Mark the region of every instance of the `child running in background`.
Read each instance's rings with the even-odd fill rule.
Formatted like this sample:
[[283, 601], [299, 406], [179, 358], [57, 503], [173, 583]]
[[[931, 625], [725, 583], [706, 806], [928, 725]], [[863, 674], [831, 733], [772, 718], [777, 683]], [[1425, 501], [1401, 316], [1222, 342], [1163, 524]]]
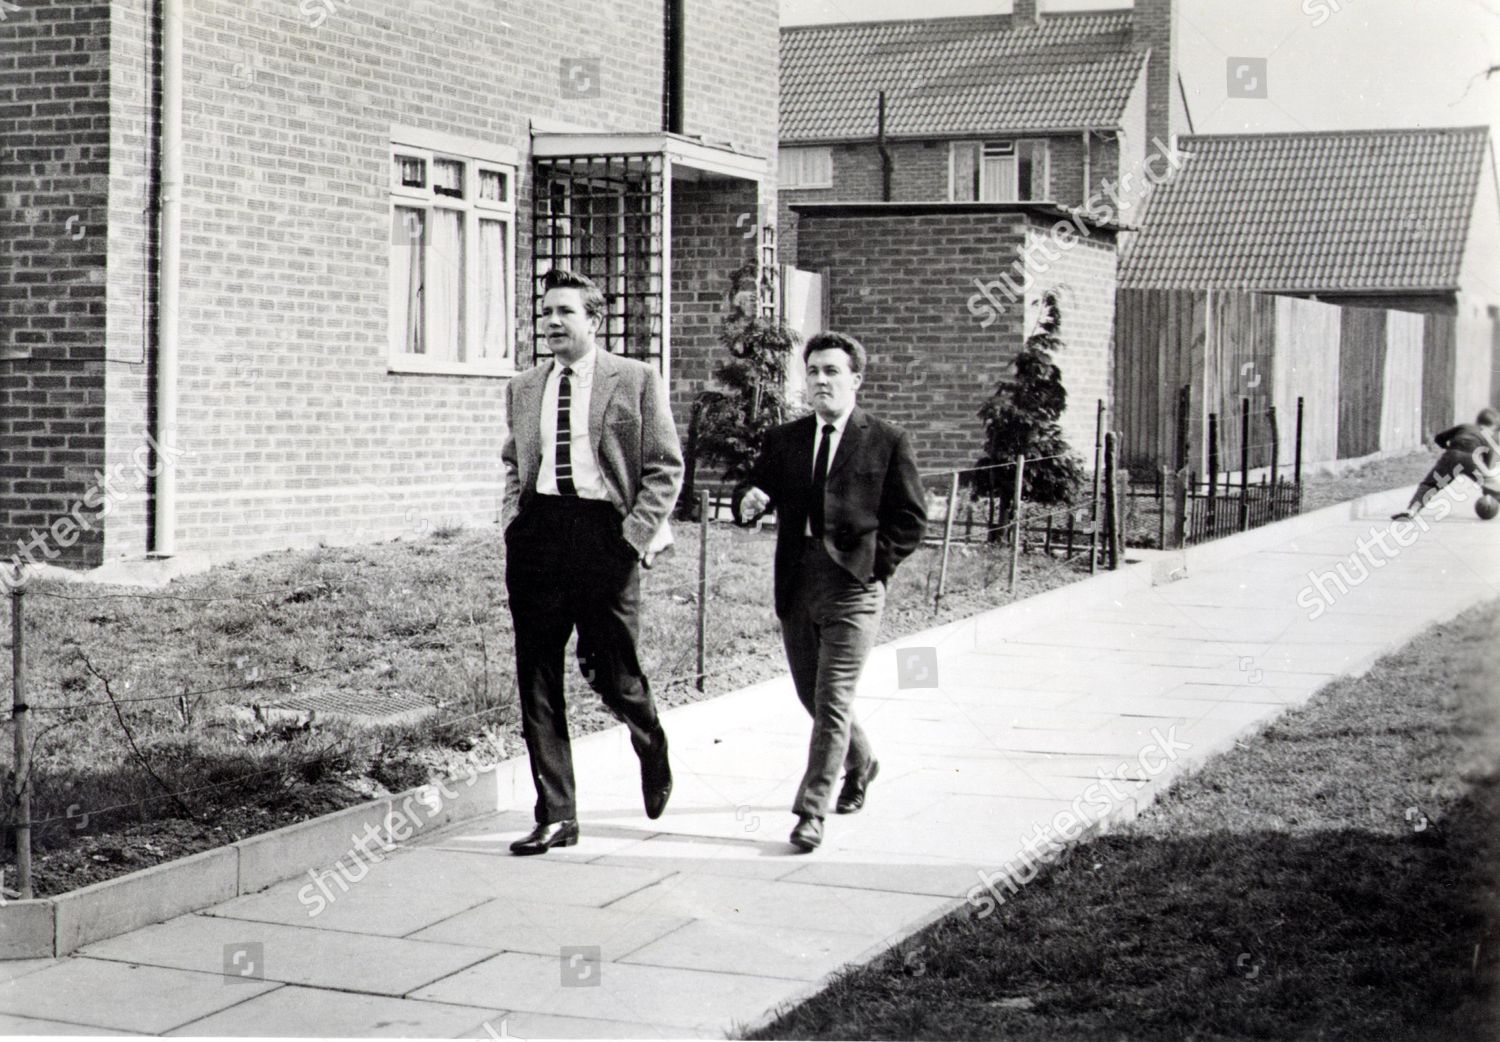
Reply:
[[1435, 435], [1434, 440], [1443, 453], [1417, 488], [1408, 507], [1392, 516], [1393, 520], [1410, 521], [1440, 487], [1444, 487], [1460, 474], [1473, 480], [1491, 494], [1496, 494], [1496, 490], [1488, 486], [1487, 480], [1495, 475], [1497, 441], [1494, 433], [1500, 422], [1500, 415], [1493, 408], [1484, 408], [1479, 413], [1474, 424], [1460, 424]]

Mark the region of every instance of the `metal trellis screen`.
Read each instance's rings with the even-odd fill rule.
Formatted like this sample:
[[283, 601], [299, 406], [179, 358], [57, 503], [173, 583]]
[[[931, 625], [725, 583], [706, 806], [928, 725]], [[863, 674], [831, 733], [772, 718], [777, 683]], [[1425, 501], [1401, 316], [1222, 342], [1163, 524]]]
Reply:
[[545, 341], [537, 333], [541, 302], [541, 277], [554, 266], [565, 267], [590, 277], [606, 292], [609, 310], [598, 339], [610, 352], [643, 360], [662, 368], [664, 350], [664, 307], [666, 267], [666, 193], [665, 164], [662, 155], [646, 153], [599, 156], [538, 158], [535, 162], [533, 213], [533, 331], [535, 356], [548, 357]]

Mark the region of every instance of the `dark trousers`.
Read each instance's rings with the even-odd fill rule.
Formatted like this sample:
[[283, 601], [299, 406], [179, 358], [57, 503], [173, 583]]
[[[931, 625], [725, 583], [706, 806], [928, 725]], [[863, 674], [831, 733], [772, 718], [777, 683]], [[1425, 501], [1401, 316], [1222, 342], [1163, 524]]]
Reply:
[[1411, 500], [1411, 507], [1422, 507], [1440, 489], [1440, 479], [1445, 479], [1441, 484], [1445, 484], [1461, 475], [1483, 485], [1483, 478], [1472, 453], [1454, 449], [1447, 449], [1439, 458], [1417, 488]]
[[885, 597], [885, 585], [858, 581], [829, 557], [820, 540], [807, 539], [800, 555], [798, 578], [787, 615], [780, 620], [784, 645], [798, 697], [813, 719], [807, 767], [793, 804], [794, 814], [826, 818], [841, 768], [846, 772], [864, 769], [874, 756], [870, 743], [854, 715], [853, 704], [856, 685], [880, 627]]
[[537, 795], [535, 818], [539, 824], [576, 818], [575, 787], [564, 690], [565, 647], [576, 627], [579, 665], [591, 688], [601, 696], [606, 707], [629, 728], [636, 753], [643, 754], [661, 740], [657, 713], [637, 654], [640, 583], [639, 555], [623, 538], [620, 515], [609, 502], [534, 494], [506, 531], [506, 581], [513, 624], [523, 730]]

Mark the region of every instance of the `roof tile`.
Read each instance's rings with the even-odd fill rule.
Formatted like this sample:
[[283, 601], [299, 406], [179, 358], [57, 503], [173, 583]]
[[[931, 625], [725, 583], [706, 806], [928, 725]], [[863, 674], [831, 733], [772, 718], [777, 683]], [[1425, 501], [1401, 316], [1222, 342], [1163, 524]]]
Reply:
[[1009, 15], [809, 26], [782, 30], [780, 136], [783, 144], [875, 137], [877, 92], [887, 91], [887, 135], [899, 137], [1117, 127], [1148, 55], [1132, 46], [1131, 10], [1048, 14], [1039, 25], [1013, 26]]

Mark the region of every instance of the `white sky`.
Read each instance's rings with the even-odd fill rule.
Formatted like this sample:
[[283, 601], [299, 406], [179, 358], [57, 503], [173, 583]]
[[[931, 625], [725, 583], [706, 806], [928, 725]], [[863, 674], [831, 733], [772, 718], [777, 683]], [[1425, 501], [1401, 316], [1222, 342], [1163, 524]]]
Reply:
[[[1500, 124], [1500, 72], [1486, 78], [1483, 71], [1500, 63], [1500, 0], [1179, 0], [1179, 60], [1195, 130], [1200, 133], [1262, 132], [1382, 127]], [[1010, 0], [782, 0], [782, 25], [1009, 12]], [[1266, 58], [1266, 98], [1229, 98], [1229, 58]], [[1043, 11], [1130, 7], [1118, 0], [1040, 0]]]

